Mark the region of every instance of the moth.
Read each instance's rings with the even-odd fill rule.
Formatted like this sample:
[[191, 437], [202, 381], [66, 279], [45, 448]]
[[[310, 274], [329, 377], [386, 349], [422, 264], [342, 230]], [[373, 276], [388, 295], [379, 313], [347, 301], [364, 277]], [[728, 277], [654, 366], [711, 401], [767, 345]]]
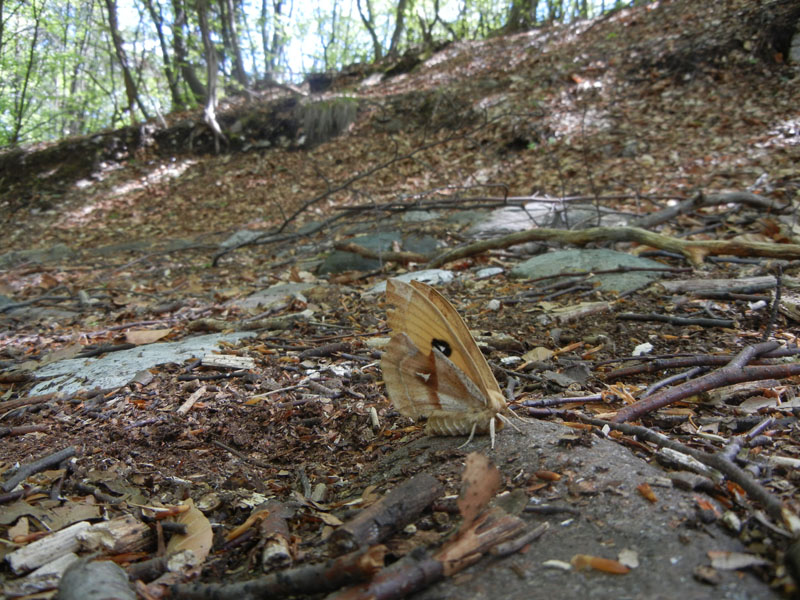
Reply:
[[381, 360], [381, 367], [388, 394], [398, 412], [412, 418], [427, 417], [426, 432], [438, 435], [470, 435], [469, 442], [475, 433], [489, 433], [493, 449], [496, 430], [500, 430], [508, 420], [506, 416], [510, 411], [493, 373], [461, 317], [447, 299], [433, 288], [421, 282], [413, 281], [409, 284], [396, 279], [388, 279], [386, 287], [386, 300], [396, 308], [386, 313], [393, 335]]

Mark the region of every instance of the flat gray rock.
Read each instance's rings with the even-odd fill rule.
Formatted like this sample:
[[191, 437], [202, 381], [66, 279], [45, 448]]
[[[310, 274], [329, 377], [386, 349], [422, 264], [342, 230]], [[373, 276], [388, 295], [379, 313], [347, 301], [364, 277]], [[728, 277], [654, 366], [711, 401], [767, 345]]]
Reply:
[[30, 396], [57, 392], [71, 394], [84, 390], [101, 389], [105, 390], [121, 387], [133, 380], [139, 372], [161, 364], [172, 363], [181, 363], [191, 358], [199, 358], [219, 348], [220, 342], [234, 342], [242, 338], [255, 336], [255, 332], [236, 332], [225, 334], [211, 334], [191, 337], [175, 342], [154, 343], [112, 353], [96, 358], [85, 358], [67, 359], [51, 363], [37, 370], [34, 374], [37, 379], [42, 380], [31, 389]]
[[624, 268], [653, 269], [663, 269], [664, 265], [658, 262], [624, 253], [605, 249], [570, 249], [542, 254], [531, 258], [514, 267], [510, 272], [511, 277], [533, 279], [573, 273], [582, 273], [611, 270], [621, 268], [621, 273], [599, 273], [588, 281], [592, 282], [597, 281], [601, 290], [621, 293], [633, 291], [646, 286], [663, 276], [662, 271], [640, 271], [632, 270], [625, 273]]
[[55, 262], [75, 256], [74, 251], [64, 244], [60, 243], [48, 248], [12, 251], [0, 255], [0, 268], [9, 268], [24, 263], [31, 263], [40, 264], [50, 262]]
[[256, 292], [245, 298], [231, 300], [226, 305], [247, 309], [258, 309], [266, 311], [275, 308], [280, 308], [290, 302], [292, 298], [298, 295], [302, 295], [307, 290], [319, 286], [319, 283], [286, 283], [282, 284], [277, 284], [263, 290]]

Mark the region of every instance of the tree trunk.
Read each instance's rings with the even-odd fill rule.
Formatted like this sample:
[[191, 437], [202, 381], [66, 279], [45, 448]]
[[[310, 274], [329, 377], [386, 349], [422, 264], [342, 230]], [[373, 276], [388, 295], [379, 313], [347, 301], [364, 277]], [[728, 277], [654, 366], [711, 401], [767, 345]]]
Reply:
[[201, 103], [206, 95], [206, 89], [195, 73], [193, 66], [189, 64], [184, 40], [184, 36], [186, 23], [186, 13], [181, 0], [172, 0], [175, 20], [173, 27], [173, 45], [175, 62], [179, 70], [187, 84], [194, 98], [195, 102]]
[[144, 118], [148, 120], [149, 116], [142, 102], [137, 90], [137, 86], [130, 69], [128, 59], [124, 47], [124, 43], [119, 31], [117, 13], [116, 0], [106, 0], [106, 5], [108, 12], [108, 20], [110, 32], [116, 55], [122, 71], [128, 103], [128, 109], [130, 113], [131, 123], [135, 124], [134, 106], [138, 106]]
[[17, 144], [20, 140], [20, 136], [25, 114], [30, 104], [31, 100], [28, 96], [27, 91], [31, 75], [36, 59], [36, 49], [41, 23], [41, 10], [37, 11], [35, 0], [31, 4], [31, 10], [34, 23], [33, 35], [30, 41], [30, 51], [27, 62], [25, 76], [22, 83], [22, 89], [14, 94], [14, 120], [13, 129], [9, 137], [9, 141], [13, 145]]
[[215, 48], [211, 39], [207, 14], [208, 0], [197, 0], [197, 13], [202, 36], [207, 68], [207, 91], [204, 109], [204, 119], [213, 133], [214, 137], [215, 151], [219, 154], [219, 141], [225, 138], [216, 119], [217, 92], [218, 60]]
[[393, 32], [389, 49], [387, 54], [390, 56], [398, 55], [400, 42], [405, 26], [405, 13], [408, 2], [408, 0], [399, 0], [396, 11], [396, 19], [394, 32]]
[[370, 0], [365, 0], [367, 11], [367, 15], [364, 14], [361, 4], [361, 0], [357, 0], [357, 7], [362, 21], [372, 40], [375, 61], [379, 60], [383, 57], [382, 47], [375, 31], [374, 16]]
[[536, 14], [538, 7], [538, 0], [513, 0], [509, 12], [508, 19], [503, 31], [510, 33], [528, 30], [534, 27], [536, 23]]
[[156, 8], [152, 0], [144, 0], [145, 5], [156, 28], [157, 33], [162, 53], [162, 58], [164, 65], [164, 69], [170, 91], [172, 106], [172, 110], [181, 110], [185, 108], [185, 103], [179, 89], [177, 77], [171, 66], [172, 60], [169, 55], [169, 49], [163, 31], [164, 22], [160, 5]]
[[243, 61], [236, 24], [235, 9], [232, 0], [219, 0], [222, 17], [221, 18], [226, 50], [228, 54], [232, 57], [233, 67], [233, 76], [242, 88], [247, 88], [249, 84]]

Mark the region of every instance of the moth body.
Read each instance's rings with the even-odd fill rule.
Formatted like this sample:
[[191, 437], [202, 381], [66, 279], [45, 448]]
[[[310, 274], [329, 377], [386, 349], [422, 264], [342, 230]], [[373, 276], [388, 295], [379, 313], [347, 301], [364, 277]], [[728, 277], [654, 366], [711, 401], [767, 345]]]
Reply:
[[388, 312], [389, 322], [394, 334], [380, 362], [388, 394], [399, 413], [412, 418], [428, 417], [426, 432], [438, 435], [463, 435], [477, 433], [489, 433], [494, 447], [494, 431], [503, 427], [501, 413], [508, 412], [508, 408], [490, 368], [462, 319], [446, 299], [432, 288], [420, 282], [405, 283], [391, 279], [387, 283], [387, 300], [396, 307]]

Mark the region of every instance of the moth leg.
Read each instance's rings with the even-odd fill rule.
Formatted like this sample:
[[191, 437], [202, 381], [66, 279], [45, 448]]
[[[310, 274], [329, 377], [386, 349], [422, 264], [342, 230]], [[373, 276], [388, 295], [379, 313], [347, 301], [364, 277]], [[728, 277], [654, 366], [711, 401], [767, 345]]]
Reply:
[[[468, 445], [472, 440], [476, 431], [477, 426], [476, 422], [472, 427], [468, 438], [466, 442], [458, 447], [458, 449], [460, 449]], [[492, 441], [493, 439], [493, 432], [492, 434]]]
[[[491, 444], [491, 448], [493, 451], [495, 444], [496, 424], [494, 416], [489, 421], [489, 431]], [[497, 416], [499, 416], [499, 412], [498, 414]]]

